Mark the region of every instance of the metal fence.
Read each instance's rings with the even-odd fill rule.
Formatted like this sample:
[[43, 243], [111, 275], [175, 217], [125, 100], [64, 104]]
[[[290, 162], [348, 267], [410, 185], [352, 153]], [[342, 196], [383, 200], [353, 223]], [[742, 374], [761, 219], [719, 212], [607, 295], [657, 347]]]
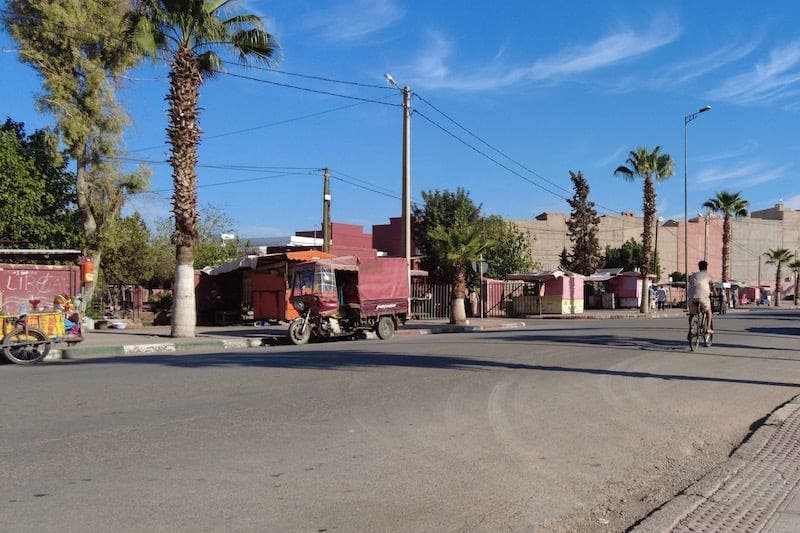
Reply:
[[[483, 290], [479, 291], [480, 305], [483, 309], [483, 317], [509, 317], [515, 314], [538, 314], [538, 311], [515, 309], [515, 302], [518, 297], [530, 294], [538, 294], [538, 284], [516, 281], [484, 280]], [[412, 308], [412, 318], [417, 319], [441, 319], [450, 318], [451, 314], [452, 284], [428, 284], [420, 283], [413, 286], [411, 302]], [[480, 309], [473, 315], [469, 302], [465, 299], [465, 309], [468, 317], [475, 316], [480, 316]]]

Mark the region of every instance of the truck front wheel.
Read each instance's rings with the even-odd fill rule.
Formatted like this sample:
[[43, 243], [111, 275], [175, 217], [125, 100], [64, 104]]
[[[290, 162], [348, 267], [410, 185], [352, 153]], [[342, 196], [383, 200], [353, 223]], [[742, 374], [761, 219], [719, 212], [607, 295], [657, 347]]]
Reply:
[[304, 319], [298, 318], [291, 322], [289, 326], [288, 333], [289, 338], [294, 345], [302, 345], [307, 344], [311, 336], [311, 324], [307, 323]]
[[380, 318], [375, 327], [376, 335], [381, 339], [385, 340], [390, 338], [394, 335], [395, 331], [395, 327], [394, 322], [390, 317], [385, 316]]

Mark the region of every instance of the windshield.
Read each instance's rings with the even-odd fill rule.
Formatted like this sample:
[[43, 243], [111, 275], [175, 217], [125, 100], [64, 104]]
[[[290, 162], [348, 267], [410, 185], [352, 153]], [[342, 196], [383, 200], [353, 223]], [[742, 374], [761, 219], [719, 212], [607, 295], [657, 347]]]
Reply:
[[314, 294], [324, 298], [332, 296], [335, 300], [337, 292], [335, 277], [331, 269], [326, 265], [317, 263], [316, 265], [298, 270], [295, 273], [292, 291], [292, 296], [300, 296]]

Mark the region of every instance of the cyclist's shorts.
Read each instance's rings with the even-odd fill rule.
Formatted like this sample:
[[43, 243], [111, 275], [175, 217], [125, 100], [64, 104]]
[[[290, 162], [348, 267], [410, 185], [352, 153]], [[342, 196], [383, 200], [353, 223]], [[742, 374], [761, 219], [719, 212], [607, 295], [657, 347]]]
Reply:
[[689, 313], [693, 315], [697, 313], [698, 309], [708, 312], [711, 308], [710, 298], [694, 298], [688, 302]]

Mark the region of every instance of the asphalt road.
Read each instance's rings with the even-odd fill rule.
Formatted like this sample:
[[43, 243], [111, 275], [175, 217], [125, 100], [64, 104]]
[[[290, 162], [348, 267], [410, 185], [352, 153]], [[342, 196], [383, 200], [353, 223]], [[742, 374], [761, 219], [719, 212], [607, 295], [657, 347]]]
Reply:
[[688, 352], [684, 319], [536, 321], [528, 330], [397, 337], [388, 341], [351, 341], [260, 348], [237, 352], [137, 356], [56, 362], [28, 367], [0, 365], [2, 404], [0, 426], [0, 528], [4, 531], [433, 531], [624, 530], [724, 459], [766, 415], [798, 394], [800, 383], [800, 312], [756, 310], [717, 319], [714, 347]]

